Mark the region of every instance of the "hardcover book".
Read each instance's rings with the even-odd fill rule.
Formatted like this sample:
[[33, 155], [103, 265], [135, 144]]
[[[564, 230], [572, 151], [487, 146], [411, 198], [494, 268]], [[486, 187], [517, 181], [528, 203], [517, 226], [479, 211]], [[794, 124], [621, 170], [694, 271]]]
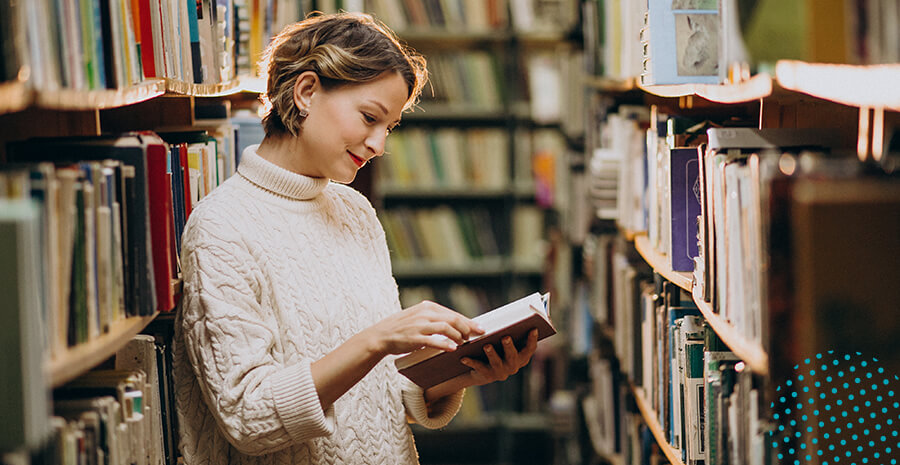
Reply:
[[395, 364], [399, 372], [423, 388], [428, 388], [472, 370], [458, 361], [462, 358], [467, 357], [486, 362], [483, 348], [490, 343], [501, 354], [500, 340], [506, 336], [511, 336], [517, 348], [523, 348], [529, 332], [533, 329], [538, 329], [538, 339], [541, 340], [557, 333], [549, 317], [549, 294], [535, 293], [485, 313], [472, 319], [485, 329], [485, 333], [469, 340], [458, 346], [455, 351], [446, 351], [429, 347], [424, 347], [396, 359]]
[[687, 148], [676, 148], [671, 150], [671, 177], [670, 181], [671, 203], [671, 251], [670, 256], [672, 269], [676, 271], [693, 271], [693, 258], [698, 256], [697, 232], [698, 228], [697, 218], [700, 214], [700, 194], [698, 148], [693, 147]]

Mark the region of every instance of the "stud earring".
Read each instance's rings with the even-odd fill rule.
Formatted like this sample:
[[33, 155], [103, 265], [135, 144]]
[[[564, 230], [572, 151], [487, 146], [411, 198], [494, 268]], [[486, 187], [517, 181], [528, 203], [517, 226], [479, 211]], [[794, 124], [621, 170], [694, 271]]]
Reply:
[[309, 114], [307, 110], [305, 109], [299, 109], [299, 115], [301, 118], [305, 118], [308, 117]]

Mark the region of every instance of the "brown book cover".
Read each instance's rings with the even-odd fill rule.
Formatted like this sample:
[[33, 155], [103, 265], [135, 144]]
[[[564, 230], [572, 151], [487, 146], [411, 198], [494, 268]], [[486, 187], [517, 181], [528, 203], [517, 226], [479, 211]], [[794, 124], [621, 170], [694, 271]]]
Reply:
[[533, 329], [538, 329], [538, 339], [541, 340], [557, 333], [549, 317], [549, 294], [535, 293], [473, 318], [486, 330], [485, 334], [469, 340], [458, 346], [455, 351], [445, 351], [427, 346], [395, 359], [395, 364], [399, 372], [423, 388], [427, 388], [466, 373], [472, 370], [458, 361], [464, 357], [487, 362], [482, 348], [488, 344], [493, 345], [499, 354], [503, 353], [500, 343], [501, 338], [510, 335], [518, 349], [525, 347], [528, 333]]

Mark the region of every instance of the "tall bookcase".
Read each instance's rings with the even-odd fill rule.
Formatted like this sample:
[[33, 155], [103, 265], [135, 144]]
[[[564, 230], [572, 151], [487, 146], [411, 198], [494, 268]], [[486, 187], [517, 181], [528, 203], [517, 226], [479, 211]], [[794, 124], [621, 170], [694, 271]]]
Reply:
[[[37, 137], [50, 141], [77, 141], [91, 144], [101, 139], [114, 140], [115, 135], [140, 131], [212, 131], [228, 125], [228, 97], [256, 87], [256, 79], [235, 76], [250, 73], [250, 55], [260, 51], [272, 29], [281, 23], [296, 21], [311, 10], [311, 2], [302, 0], [255, 2], [205, 0], [196, 2], [196, 8], [207, 12], [215, 11], [201, 27], [209, 27], [212, 37], [203, 39], [232, 47], [218, 57], [219, 72], [209, 68], [191, 79], [165, 68], [187, 70], [192, 64], [182, 45], [191, 41], [177, 32], [193, 18], [194, 2], [32, 2], [2, 6], [0, 45], [0, 79], [9, 79], [0, 85], [0, 162], [7, 163], [14, 151], [6, 145]], [[19, 333], [12, 354], [24, 355], [19, 364], [39, 359], [25, 380], [12, 379], [19, 374], [13, 373], [5, 387], [31, 389], [33, 393], [18, 393], [35, 402], [23, 408], [5, 392], [0, 414], [8, 422], [5, 431], [12, 432], [0, 449], [1, 463], [42, 463], [55, 463], [56, 456], [76, 452], [65, 448], [81, 440], [82, 452], [89, 450], [119, 464], [133, 459], [135, 463], [176, 464], [178, 459], [172, 392], [162, 393], [170, 388], [163, 375], [171, 369], [170, 346], [175, 307], [161, 304], [151, 312], [136, 310], [127, 304], [122, 316], [112, 318], [109, 325], [77, 343], [66, 341], [66, 328], [61, 329], [62, 342], [55, 346], [53, 341], [59, 334], [26, 334], [25, 326], [10, 325], [10, 331]], [[159, 372], [145, 375], [147, 389], [132, 412], [128, 412], [124, 403], [112, 410], [102, 410], [95, 404], [75, 408], [75, 416], [64, 421], [33, 420], [53, 412], [63, 400], [54, 396], [68, 396], [83, 376], [94, 371], [133, 366], [117, 358], [125, 351]], [[175, 241], [156, 242], [155, 223], [128, 218], [129, 227], [146, 229], [147, 247], [131, 244], [135, 249], [175, 250]], [[42, 320], [37, 325], [48, 332], [46, 314], [57, 309], [48, 302], [33, 304], [39, 298], [23, 304], [20, 298], [15, 304], [44, 314], [25, 316], [5, 315], [18, 324], [30, 318]], [[81, 421], [76, 415], [92, 409], [92, 413], [119, 411], [126, 420], [114, 420], [108, 415], [80, 430], [68, 423]], [[21, 286], [13, 292], [30, 293], [21, 288], [48, 289], [57, 283], [22, 282], [21, 275], [9, 280]], [[168, 282], [168, 293], [176, 302], [181, 293], [181, 281], [173, 270], [175, 277]], [[156, 355], [134, 352], [132, 341], [143, 333], [143, 340]], [[227, 110], [212, 121], [198, 109], [212, 106]], [[46, 434], [50, 428], [71, 435], [54, 444]], [[124, 422], [133, 420], [141, 423], [140, 438], [131, 426], [126, 438]], [[151, 71], [154, 56], [142, 56], [136, 50], [153, 51], [159, 52], [156, 71]], [[102, 83], [84, 77], [94, 73], [116, 78]], [[198, 66], [200, 57], [209, 58], [209, 49], [193, 49]], [[112, 293], [122, 294], [122, 288], [104, 293], [99, 286], [95, 297], [100, 300]], [[61, 302], [61, 310], [73, 316], [76, 304]], [[16, 158], [17, 162], [28, 164], [45, 159], [37, 153], [35, 159]], [[144, 48], [135, 47], [140, 38], [133, 33], [143, 27]], [[139, 419], [143, 413], [150, 413], [162, 425]], [[145, 199], [151, 209], [164, 202], [160, 198]], [[228, 150], [221, 144], [211, 151], [213, 157]], [[97, 431], [110, 425], [121, 425], [121, 431]], [[117, 165], [125, 172], [135, 173], [135, 165]], [[114, 190], [122, 196], [130, 195], [129, 186]], [[4, 185], [3, 200], [17, 196], [5, 191], [11, 186]], [[81, 159], [66, 159], [64, 165], [78, 164]], [[157, 280], [162, 279], [155, 263], [151, 263]], [[151, 7], [161, 9], [151, 19]], [[52, 405], [44, 413], [45, 397]], [[119, 438], [115, 446], [108, 439], [114, 436]], [[95, 41], [86, 41], [83, 49], [81, 39], [90, 37]], [[67, 33], [77, 34], [75, 44]], [[37, 235], [44, 235], [47, 228], [40, 228]], [[170, 202], [168, 215], [173, 215], [173, 206]], [[121, 174], [134, 180], [136, 174]], [[155, 213], [148, 213], [147, 218], [158, 218]], [[211, 17], [218, 17], [219, 25], [214, 24]], [[105, 52], [106, 65], [99, 59]], [[36, 434], [19, 434], [27, 429]], [[72, 13], [75, 6], [83, 15]], [[88, 397], [100, 395], [95, 389]], [[129, 197], [129, 205], [139, 204]], [[4, 170], [16, 170], [4, 164]], [[4, 269], [4, 275], [16, 272]], [[3, 209], [13, 204], [4, 202]], [[69, 439], [80, 434], [80, 439]]]
[[[586, 160], [594, 160], [591, 185], [597, 189], [575, 194], [595, 212], [587, 242], [576, 244], [588, 265], [581, 277], [591, 288], [595, 349], [591, 361], [588, 403], [583, 404], [593, 447], [586, 446], [597, 463], [633, 463], [649, 454], [673, 464], [706, 463], [832, 463], [862, 459], [887, 463], [894, 444], [880, 444], [879, 432], [872, 444], [854, 444], [877, 422], [875, 413], [853, 425], [839, 420], [854, 406], [883, 400], [876, 392], [852, 392], [848, 401], [839, 382], [832, 391], [831, 382], [874, 362], [896, 375], [897, 359], [891, 346], [867, 342], [861, 332], [882, 343], [897, 336], [897, 317], [876, 304], [851, 303], [838, 310], [828, 307], [826, 295], [858, 292], [890, 296], [900, 268], [870, 257], [897, 250], [896, 234], [874, 247], [866, 236], [878, 237], [896, 228], [897, 198], [896, 132], [900, 118], [900, 99], [895, 82], [900, 82], [900, 63], [848, 65], [782, 59], [750, 76], [723, 84], [641, 85], [639, 75], [589, 75], [585, 80], [590, 98]], [[669, 115], [669, 138], [678, 119], [766, 129], [829, 128], [839, 141], [826, 161], [839, 164], [853, 189], [835, 181], [831, 199], [805, 186], [791, 192], [787, 180], [777, 186], [802, 197], [781, 197], [785, 191], [770, 191], [756, 206], [770, 222], [756, 225], [766, 247], [761, 250], [740, 230], [738, 246], [754, 248], [764, 282], [758, 285], [765, 293], [752, 310], [721, 295], [717, 303], [704, 291], [703, 268], [676, 272], [656, 229], [664, 230], [674, 220], [664, 213], [653, 225], [654, 201], [649, 199], [670, 181], [646, 173], [655, 169], [655, 153], [648, 162], [647, 130], [663, 138], [667, 135], [666, 121], [656, 115]], [[672, 315], [671, 308], [690, 308], [706, 331], [708, 352], [726, 353], [742, 387], [741, 411], [735, 424], [702, 423], [671, 415], [671, 392], [661, 392], [659, 377], [668, 367], [659, 342], [660, 319], [653, 323], [653, 309], [662, 306]], [[736, 425], [746, 437], [719, 451], [740, 447], [739, 456], [693, 457], [673, 442], [673, 431], [699, 429], [699, 434]], [[838, 213], [841, 201], [860, 209], [859, 218], [879, 214], [871, 205], [884, 201], [886, 216], [857, 221], [846, 227], [859, 242], [818, 231], [836, 227], [810, 220], [810, 211]], [[610, 162], [608, 137], [620, 127], [609, 121], [621, 117], [634, 123], [640, 142], [630, 169], [628, 155]], [[782, 160], [773, 170], [784, 180], [802, 170], [798, 163], [821, 163], [822, 158], [778, 148], [780, 157], [757, 147], [752, 163], [765, 163], [767, 155]], [[636, 170], [638, 179], [616, 177], [619, 211], [602, 208], [611, 197], [601, 186], [611, 170]], [[844, 262], [848, 290], [823, 290], [826, 286], [840, 287], [815, 264]], [[747, 328], [748, 316], [762, 308], [762, 334]], [[681, 142], [668, 147], [694, 146], [694, 161], [704, 161], [705, 149]], [[603, 36], [585, 44], [588, 55], [604, 46]], [[712, 240], [708, 231], [698, 239], [702, 263], [704, 250]], [[708, 373], [699, 386], [709, 392], [718, 386]], [[585, 12], [596, 12], [605, 2], [586, 1]], [[830, 2], [817, 14], [830, 15], [840, 2]], [[724, 222], [717, 213], [702, 211], [700, 229], [709, 216]], [[845, 249], [850, 258], [834, 258], [833, 248]], [[865, 384], [865, 377], [850, 376], [848, 385]], [[891, 374], [882, 382], [892, 390], [896, 380]], [[709, 439], [703, 452], [723, 446]], [[897, 416], [896, 404], [888, 403], [884, 411]], [[797, 431], [796, 438], [782, 437], [784, 430]], [[609, 421], [605, 418], [614, 407], [619, 417]], [[870, 281], [879, 283], [881, 291], [869, 291]], [[860, 261], [880, 270], [872, 274]], [[830, 176], [814, 169], [820, 181]], [[623, 195], [628, 207], [620, 208]]]

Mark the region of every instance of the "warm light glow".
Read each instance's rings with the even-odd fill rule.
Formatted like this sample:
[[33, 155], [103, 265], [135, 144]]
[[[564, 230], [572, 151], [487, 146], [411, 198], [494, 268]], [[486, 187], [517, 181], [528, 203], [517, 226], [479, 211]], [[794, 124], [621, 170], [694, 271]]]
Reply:
[[862, 66], [835, 64], [811, 64], [798, 61], [782, 60], [777, 63], [775, 72], [778, 83], [786, 89], [804, 93], [823, 99], [851, 106], [880, 107], [900, 111], [900, 64]]
[[794, 156], [789, 154], [783, 154], [779, 159], [778, 165], [781, 172], [786, 175], [789, 176], [793, 175], [796, 170], [797, 166], [797, 162]]

